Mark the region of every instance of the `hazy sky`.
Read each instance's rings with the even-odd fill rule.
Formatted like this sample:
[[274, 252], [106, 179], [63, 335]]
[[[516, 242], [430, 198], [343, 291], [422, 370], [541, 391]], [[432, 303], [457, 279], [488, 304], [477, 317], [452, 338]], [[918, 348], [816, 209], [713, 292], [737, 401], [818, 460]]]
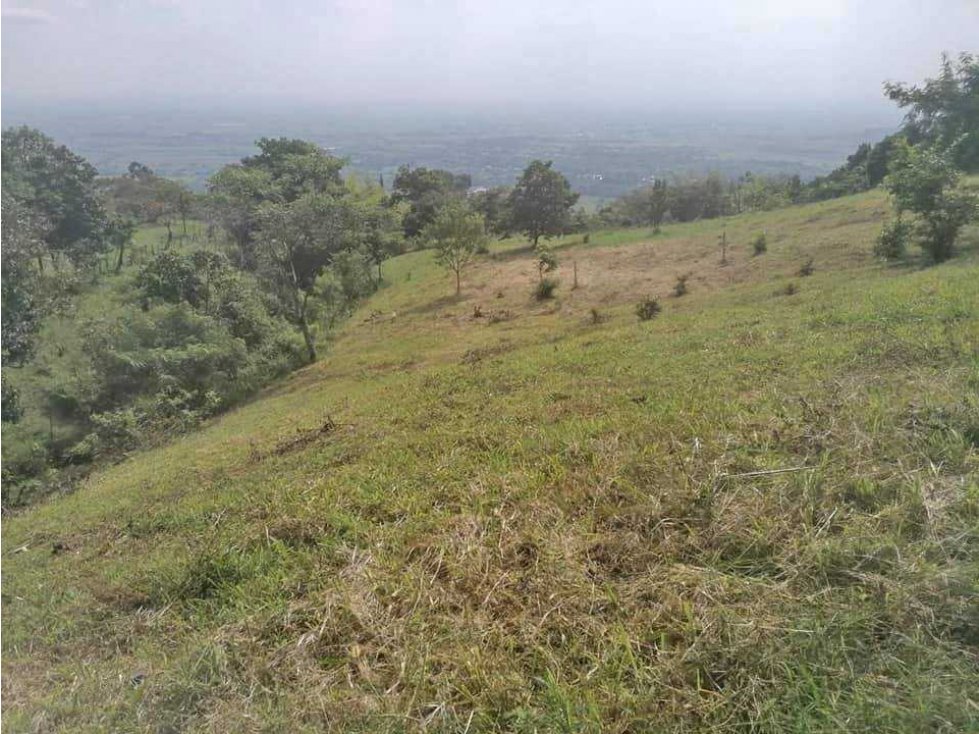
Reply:
[[115, 101], [207, 98], [222, 101], [265, 98], [316, 104], [413, 103], [483, 107], [507, 103], [533, 107], [548, 103], [621, 106], [688, 105], [762, 107], [879, 104], [883, 79], [916, 81], [935, 72], [940, 51], [979, 51], [979, 0], [401, 0], [2, 0], [2, 91], [18, 99]]

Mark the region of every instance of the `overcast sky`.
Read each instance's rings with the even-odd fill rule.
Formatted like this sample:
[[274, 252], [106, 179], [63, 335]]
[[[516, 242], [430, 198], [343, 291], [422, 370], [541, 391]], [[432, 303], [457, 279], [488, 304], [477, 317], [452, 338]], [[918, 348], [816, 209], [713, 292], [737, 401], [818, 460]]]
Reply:
[[478, 107], [506, 103], [533, 106], [555, 103], [620, 106], [732, 105], [769, 108], [829, 105], [881, 105], [881, 82], [886, 79], [916, 81], [935, 72], [940, 52], [979, 51], [979, 0], [521, 0], [2, 0], [2, 91], [18, 99], [54, 101], [157, 101], [177, 97], [223, 101], [266, 99], [318, 104], [413, 103]]

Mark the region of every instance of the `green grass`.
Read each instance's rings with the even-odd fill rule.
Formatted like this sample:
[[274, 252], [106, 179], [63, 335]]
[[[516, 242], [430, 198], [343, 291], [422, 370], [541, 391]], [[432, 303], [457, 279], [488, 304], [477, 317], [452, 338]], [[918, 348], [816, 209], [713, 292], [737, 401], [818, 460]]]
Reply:
[[[966, 731], [979, 729], [979, 457], [979, 270], [975, 231], [967, 232], [960, 257], [939, 267], [882, 267], [869, 254], [887, 204], [878, 194], [649, 232], [595, 233], [586, 248], [574, 238], [559, 244], [558, 302], [533, 301], [534, 265], [522, 243], [504, 241], [464, 276], [462, 300], [425, 251], [385, 264], [386, 286], [341, 330], [324, 359], [194, 433], [92, 476], [80, 490], [4, 520], [3, 728], [7, 731], [793, 731]], [[663, 313], [640, 324], [633, 307], [645, 295], [659, 296]], [[678, 273], [693, 271], [688, 296], [668, 297]], [[726, 228], [732, 265], [720, 267], [717, 238]], [[752, 259], [750, 239], [765, 229], [769, 252]], [[798, 266], [811, 255], [816, 272], [798, 279]], [[578, 262], [580, 288], [570, 290], [570, 261]]]

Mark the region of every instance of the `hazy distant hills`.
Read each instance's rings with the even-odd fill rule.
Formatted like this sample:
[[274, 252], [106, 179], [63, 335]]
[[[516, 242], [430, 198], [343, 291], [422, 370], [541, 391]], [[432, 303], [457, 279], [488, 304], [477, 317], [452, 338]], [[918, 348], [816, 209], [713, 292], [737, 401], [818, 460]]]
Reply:
[[389, 183], [397, 166], [407, 163], [471, 173], [476, 187], [511, 183], [530, 158], [552, 159], [578, 190], [590, 198], [612, 198], [654, 177], [718, 172], [731, 177], [745, 172], [798, 174], [807, 178], [830, 171], [861, 142], [877, 140], [895, 127], [882, 119], [841, 118], [828, 114], [745, 115], [726, 118], [723, 109], [711, 114], [715, 121], [692, 115], [686, 121], [674, 114], [669, 120], [651, 113], [603, 117], [598, 113], [519, 116], [502, 110], [489, 114], [375, 110], [352, 112], [253, 109], [205, 110], [176, 107], [165, 110], [77, 107], [44, 108], [6, 103], [3, 112], [3, 126], [26, 124], [37, 127], [90, 160], [103, 174], [121, 173], [133, 159], [200, 188], [214, 170], [251, 152], [257, 137], [286, 135], [311, 139], [350, 159], [351, 168], [373, 178], [382, 173]]

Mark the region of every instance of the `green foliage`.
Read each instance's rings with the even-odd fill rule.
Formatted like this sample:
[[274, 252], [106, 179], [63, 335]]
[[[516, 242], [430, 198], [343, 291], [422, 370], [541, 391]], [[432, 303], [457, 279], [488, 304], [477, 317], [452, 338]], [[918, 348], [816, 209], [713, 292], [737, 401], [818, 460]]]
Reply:
[[472, 183], [469, 174], [454, 174], [448, 171], [403, 165], [398, 170], [393, 182], [391, 201], [396, 204], [406, 204], [408, 208], [404, 215], [402, 224], [405, 237], [412, 238], [422, 235], [424, 229], [435, 221], [438, 211], [450, 201], [463, 198]]
[[874, 254], [885, 260], [897, 260], [903, 258], [906, 254], [908, 244], [911, 238], [913, 228], [909, 222], [899, 216], [894, 219], [885, 223], [875, 243]]
[[899, 83], [886, 83], [885, 90], [887, 96], [907, 111], [905, 133], [914, 143], [921, 141], [927, 145], [949, 150], [954, 166], [967, 171], [979, 171], [979, 56], [963, 52], [955, 61], [943, 53], [939, 75], [935, 78], [926, 80], [923, 85], [910, 85]]
[[471, 261], [485, 241], [485, 223], [481, 214], [470, 211], [462, 201], [450, 201], [436, 214], [435, 218], [423, 231], [423, 238], [435, 251], [435, 259], [438, 264], [454, 273], [456, 282], [456, 295], [461, 294], [461, 272]]
[[546, 244], [538, 243], [535, 247], [534, 251], [539, 280], [543, 281], [545, 275], [552, 272], [558, 268], [558, 261], [556, 256], [550, 248]]
[[510, 191], [509, 187], [500, 186], [474, 192], [468, 198], [471, 209], [483, 215], [488, 233], [501, 238], [510, 236], [512, 227], [512, 217], [509, 207], [509, 197]]
[[753, 255], [758, 256], [764, 254], [767, 250], [767, 236], [763, 231], [753, 240], [752, 244], [753, 250]]
[[564, 176], [552, 168], [552, 161], [534, 160], [527, 167], [508, 196], [508, 204], [514, 229], [523, 233], [537, 246], [540, 237], [550, 238], [564, 233], [568, 229], [570, 221], [570, 211], [579, 198], [578, 194], [571, 191], [570, 184]]
[[106, 215], [97, 195], [95, 183], [96, 170], [89, 162], [36, 130], [26, 127], [3, 130], [2, 137], [2, 169], [4, 190], [44, 222], [42, 238], [46, 253], [53, 257], [61, 255], [76, 265], [86, 264], [105, 247], [104, 234]]
[[674, 297], [682, 297], [688, 293], [688, 288], [687, 283], [690, 277], [690, 273], [687, 273], [678, 275], [674, 286], [673, 293]]
[[893, 197], [898, 214], [909, 212], [916, 215], [918, 242], [934, 262], [944, 261], [953, 255], [955, 242], [961, 228], [975, 216], [977, 204], [974, 196], [958, 186], [961, 176], [954, 163], [952, 152], [927, 145], [910, 146], [904, 143], [896, 152], [885, 184]]
[[646, 297], [639, 302], [635, 308], [635, 313], [641, 321], [647, 321], [652, 319], [658, 315], [662, 309], [657, 298], [653, 297]]
[[808, 257], [803, 263], [800, 267], [797, 273], [799, 277], [807, 277], [811, 276], [814, 272], [814, 260], [812, 257]]
[[41, 277], [33, 264], [43, 250], [43, 230], [36, 213], [22, 202], [17, 200], [5, 186], [2, 193], [2, 245], [0, 251], [2, 262], [2, 307], [3, 321], [2, 336], [2, 360], [5, 367], [16, 364], [22, 364], [32, 354], [42, 311]]
[[558, 279], [542, 277], [534, 287], [534, 297], [538, 300], [547, 300], [553, 298], [559, 283]]

